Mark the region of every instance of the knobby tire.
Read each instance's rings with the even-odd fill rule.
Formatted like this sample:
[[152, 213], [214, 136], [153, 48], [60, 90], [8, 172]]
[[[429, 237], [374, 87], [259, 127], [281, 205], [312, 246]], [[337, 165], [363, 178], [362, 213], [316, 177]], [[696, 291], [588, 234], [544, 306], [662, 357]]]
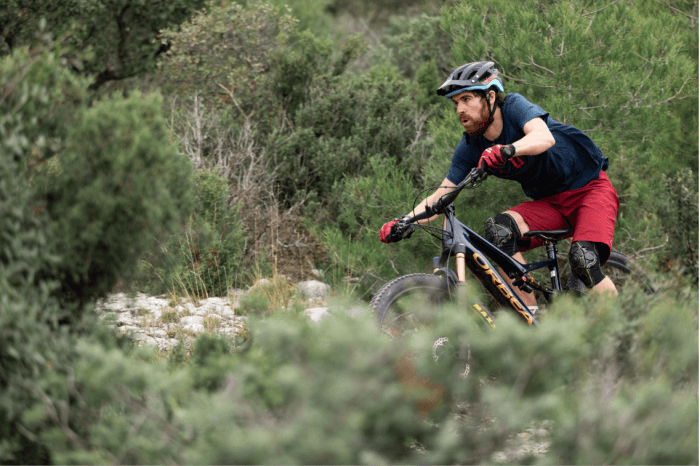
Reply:
[[[449, 284], [447, 278], [429, 274], [416, 273], [399, 277], [388, 282], [375, 294], [370, 303], [370, 307], [373, 309], [377, 325], [381, 330], [395, 338], [420, 330], [424, 321], [420, 315], [426, 309], [412, 309], [411, 306], [419, 306], [419, 299], [425, 300], [424, 304], [429, 306], [428, 314], [438, 310], [440, 305], [457, 299], [458, 284]], [[493, 325], [493, 317], [487, 310], [483, 309], [478, 313], [476, 309], [472, 309], [483, 321]]]

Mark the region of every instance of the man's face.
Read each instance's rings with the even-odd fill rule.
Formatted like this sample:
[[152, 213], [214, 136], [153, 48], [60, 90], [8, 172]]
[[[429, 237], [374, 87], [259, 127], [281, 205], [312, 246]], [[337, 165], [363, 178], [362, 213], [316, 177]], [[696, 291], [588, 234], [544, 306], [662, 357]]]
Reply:
[[482, 99], [477, 95], [469, 91], [465, 91], [452, 97], [456, 112], [467, 134], [472, 135], [482, 134], [488, 124], [489, 114], [488, 107], [485, 100]]

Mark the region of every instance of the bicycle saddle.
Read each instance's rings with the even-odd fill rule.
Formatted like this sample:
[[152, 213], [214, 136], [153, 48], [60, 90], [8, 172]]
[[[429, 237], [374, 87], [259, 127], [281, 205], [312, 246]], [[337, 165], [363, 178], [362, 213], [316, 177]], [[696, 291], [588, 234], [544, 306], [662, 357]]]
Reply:
[[567, 234], [574, 230], [568, 229], [559, 229], [557, 230], [544, 230], [540, 231], [536, 230], [527, 232], [522, 235], [525, 238], [538, 238], [544, 241], [550, 241], [555, 242], [560, 240]]

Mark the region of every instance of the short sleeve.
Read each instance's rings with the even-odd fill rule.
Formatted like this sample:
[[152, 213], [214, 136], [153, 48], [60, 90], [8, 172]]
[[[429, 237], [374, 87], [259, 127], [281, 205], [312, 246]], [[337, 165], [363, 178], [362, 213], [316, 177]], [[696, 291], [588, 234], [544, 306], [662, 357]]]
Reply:
[[507, 111], [505, 113], [506, 118], [508, 118], [512, 124], [522, 130], [527, 123], [535, 118], [539, 117], [547, 121], [549, 114], [540, 107], [530, 102], [520, 94], [514, 93], [508, 95], [507, 106]]

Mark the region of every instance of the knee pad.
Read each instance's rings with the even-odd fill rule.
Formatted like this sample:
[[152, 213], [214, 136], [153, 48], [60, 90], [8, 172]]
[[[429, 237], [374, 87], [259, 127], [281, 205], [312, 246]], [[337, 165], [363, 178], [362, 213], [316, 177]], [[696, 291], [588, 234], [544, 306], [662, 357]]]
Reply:
[[486, 219], [485, 228], [485, 238], [490, 242], [497, 246], [501, 250], [511, 257], [519, 251], [516, 241], [520, 238], [521, 234], [516, 222], [509, 214], [500, 214]]
[[574, 241], [570, 249], [569, 258], [573, 274], [582, 281], [587, 288], [591, 288], [599, 283], [606, 277], [601, 267], [599, 254], [594, 243], [586, 241]]

